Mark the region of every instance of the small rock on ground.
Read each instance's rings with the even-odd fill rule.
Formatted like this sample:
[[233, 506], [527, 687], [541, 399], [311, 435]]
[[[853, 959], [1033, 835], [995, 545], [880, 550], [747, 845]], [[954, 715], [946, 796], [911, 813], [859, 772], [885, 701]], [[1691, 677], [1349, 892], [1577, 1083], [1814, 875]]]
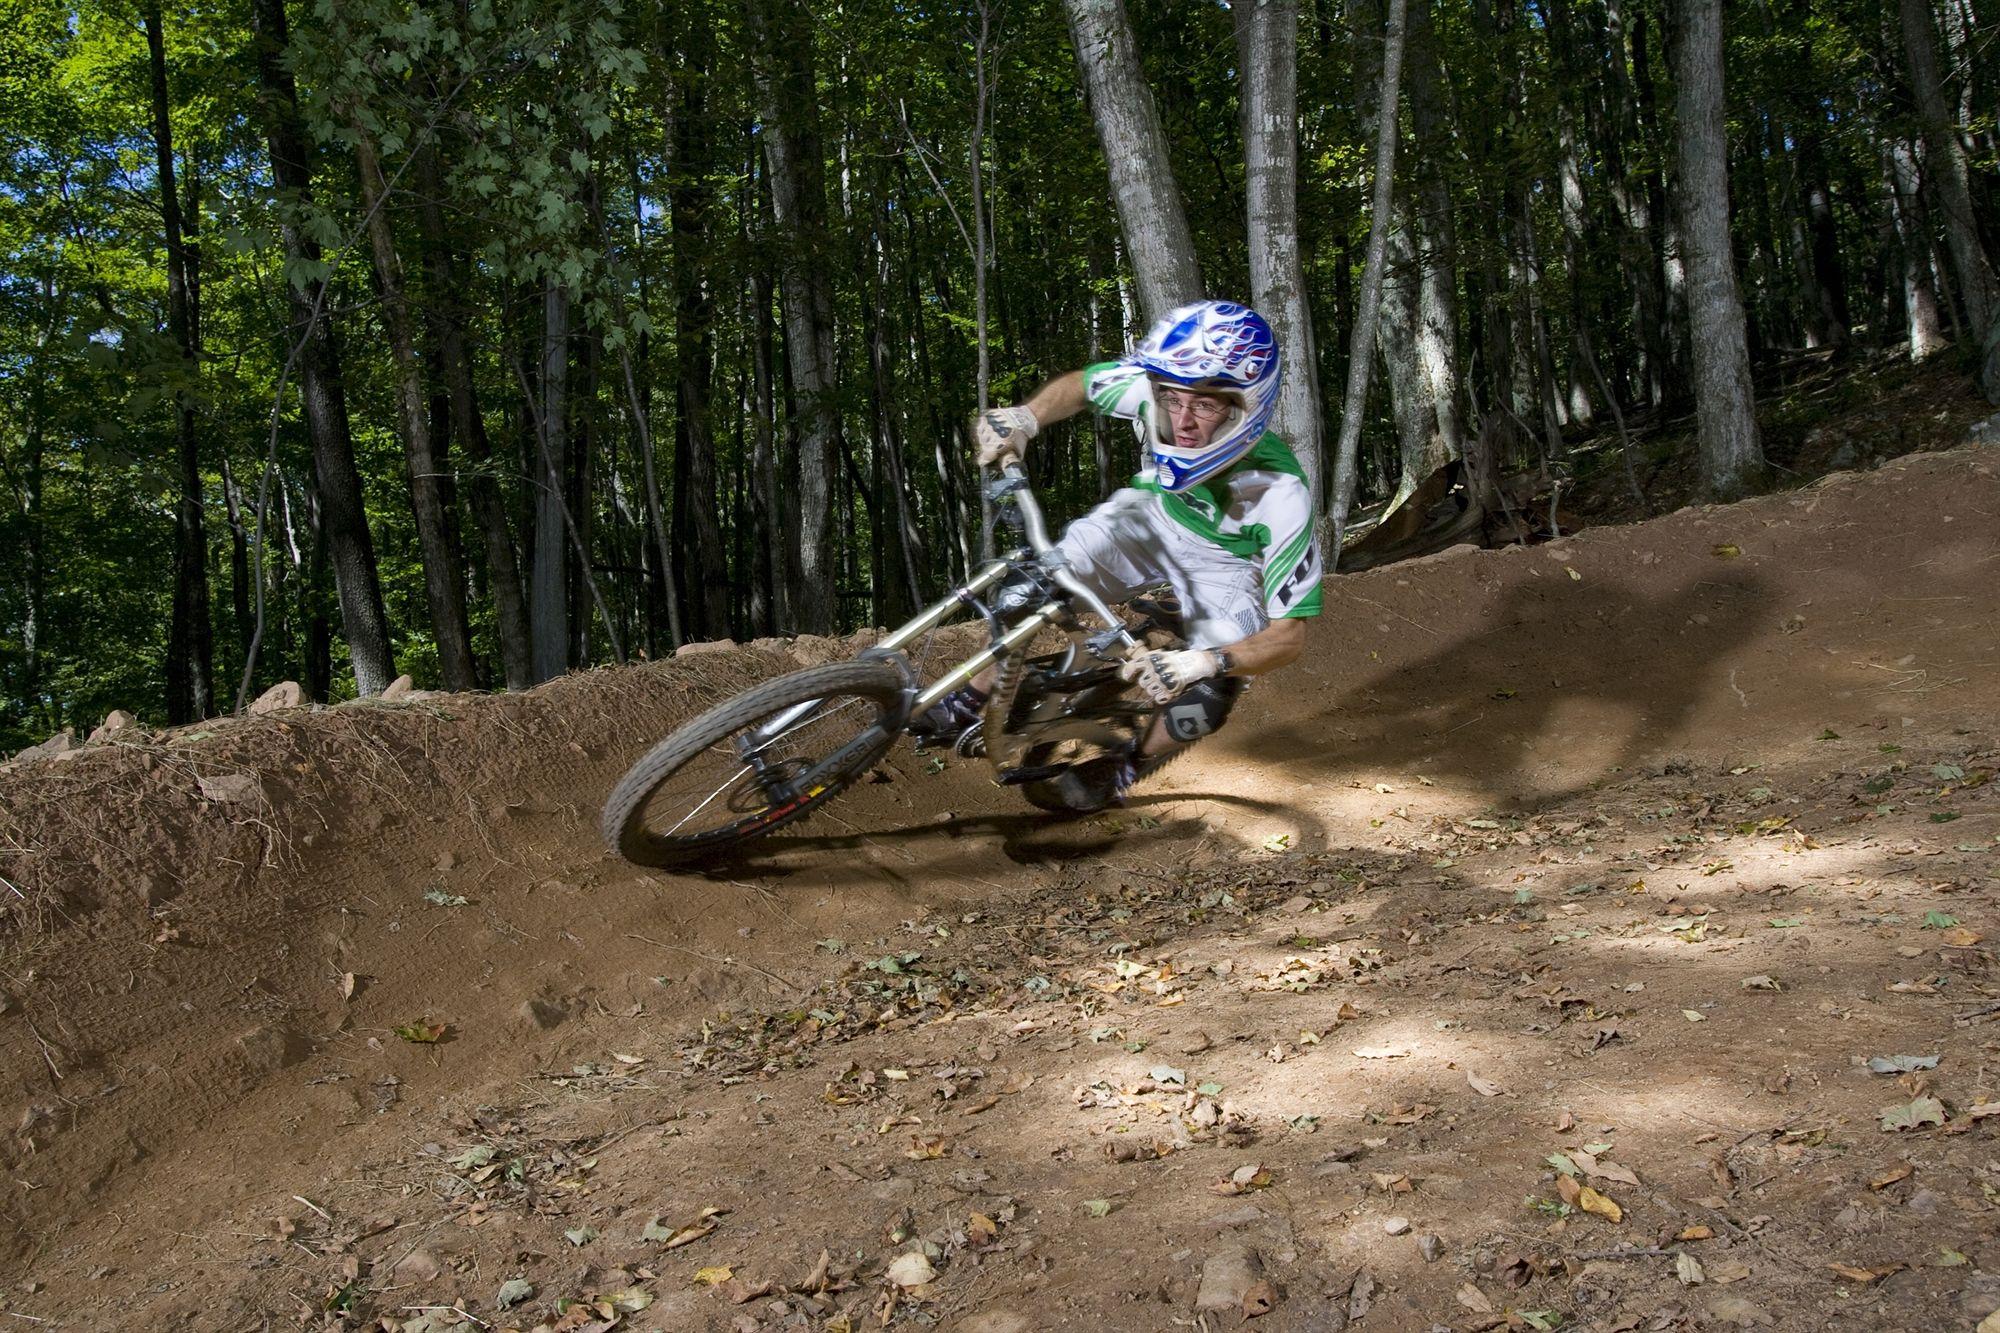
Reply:
[[1231, 1247], [1212, 1254], [1203, 1264], [1200, 1283], [1196, 1298], [1196, 1308], [1202, 1310], [1239, 1310], [1245, 1296], [1261, 1279], [1261, 1264], [1254, 1250], [1244, 1247]]

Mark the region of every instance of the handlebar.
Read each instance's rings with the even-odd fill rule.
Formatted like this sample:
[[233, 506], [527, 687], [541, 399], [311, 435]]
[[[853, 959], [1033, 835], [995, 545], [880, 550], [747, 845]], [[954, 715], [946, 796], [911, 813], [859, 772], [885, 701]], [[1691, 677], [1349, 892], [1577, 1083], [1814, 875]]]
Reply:
[[995, 483], [992, 494], [996, 503], [1011, 500], [1020, 518], [1027, 541], [1054, 582], [1086, 609], [1098, 616], [1107, 627], [1105, 647], [1121, 642], [1128, 648], [1139, 646], [1106, 602], [1069, 570], [1054, 542], [1049, 537], [1045, 517], [1029, 483], [1026, 471], [1018, 461], [1009, 461], [1000, 468], [1000, 479]]

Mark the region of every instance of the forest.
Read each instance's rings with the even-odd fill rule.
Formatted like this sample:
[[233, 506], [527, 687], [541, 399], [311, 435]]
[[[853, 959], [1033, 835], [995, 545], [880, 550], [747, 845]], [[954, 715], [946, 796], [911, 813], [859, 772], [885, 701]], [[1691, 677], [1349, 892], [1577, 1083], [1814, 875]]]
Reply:
[[[1474, 510], [1587, 435], [1605, 435], [1643, 509], [1629, 432], [1693, 413], [1692, 464], [1716, 499], [1764, 486], [1753, 382], [1793, 357], [1947, 359], [2000, 402], [1997, 17], [1968, 0], [1237, 0], [961, 0], [938, 7], [689, 0], [342, 0], [338, 3], [5, 0], [0, 51], [0, 748], [91, 725], [114, 707], [173, 724], [228, 712], [285, 678], [324, 701], [377, 693], [401, 672], [438, 689], [522, 689], [581, 667], [665, 656], [689, 641], [847, 631], [896, 621], [977, 561], [983, 536], [968, 419], [1071, 368], [1118, 355], [1157, 313], [1200, 294], [1252, 301], [1277, 326], [1291, 366], [1280, 416], [1335, 522], [1452, 477]], [[1052, 431], [1036, 448], [1037, 483], [1059, 515], [1077, 514], [1132, 470], [1131, 435], [1100, 422]]]

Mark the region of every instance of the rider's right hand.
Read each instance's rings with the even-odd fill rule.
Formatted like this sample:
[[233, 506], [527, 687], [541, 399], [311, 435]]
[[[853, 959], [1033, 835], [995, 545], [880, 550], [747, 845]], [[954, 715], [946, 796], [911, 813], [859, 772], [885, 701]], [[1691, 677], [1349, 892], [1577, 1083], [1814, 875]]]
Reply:
[[998, 466], [1010, 461], [1018, 461], [1023, 457], [1027, 443], [1039, 432], [1040, 423], [1033, 411], [1024, 405], [990, 409], [975, 418], [974, 427], [978, 463], [982, 466]]

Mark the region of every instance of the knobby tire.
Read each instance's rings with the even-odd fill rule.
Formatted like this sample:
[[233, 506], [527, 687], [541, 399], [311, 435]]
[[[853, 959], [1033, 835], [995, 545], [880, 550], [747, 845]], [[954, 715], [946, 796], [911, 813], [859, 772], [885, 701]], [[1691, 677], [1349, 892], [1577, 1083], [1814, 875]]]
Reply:
[[[856, 660], [812, 667], [760, 684], [719, 704], [680, 727], [642, 756], [615, 788], [603, 810], [602, 831], [608, 845], [627, 860], [640, 865], [671, 867], [707, 860], [792, 823], [833, 798], [872, 768], [901, 733], [904, 705], [902, 675], [888, 662]], [[873, 716], [855, 730], [854, 743], [873, 731], [878, 734], [836, 769], [818, 775], [818, 787], [810, 794], [762, 818], [750, 817], [729, 829], [686, 837], [656, 832], [647, 822], [649, 798], [686, 766], [732, 735], [795, 704], [836, 697], [859, 699], [875, 705]]]

